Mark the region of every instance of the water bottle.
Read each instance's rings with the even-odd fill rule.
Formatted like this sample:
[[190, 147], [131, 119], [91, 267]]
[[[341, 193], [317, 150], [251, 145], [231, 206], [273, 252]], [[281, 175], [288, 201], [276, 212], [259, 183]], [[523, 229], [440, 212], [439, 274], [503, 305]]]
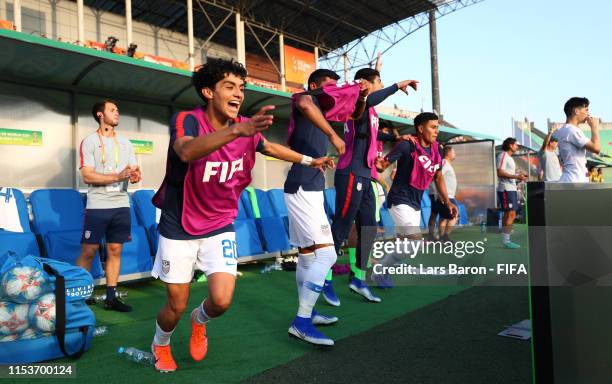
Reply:
[[94, 328], [93, 337], [98, 337], [106, 335], [108, 332], [108, 328], [105, 326], [98, 326]]
[[487, 232], [486, 231], [486, 222], [484, 219], [484, 215], [480, 213], [479, 218], [480, 232], [483, 233]]
[[[93, 300], [94, 300], [98, 303], [103, 302], [106, 300], [106, 293], [102, 294], [92, 296]], [[116, 293], [116, 297], [120, 298], [124, 298], [127, 297], [128, 293], [128, 291], [117, 291]]]
[[155, 364], [155, 359], [152, 353], [139, 350], [135, 348], [131, 347], [126, 348], [122, 347], [118, 347], [118, 354], [125, 354], [126, 358], [132, 361], [143, 364], [151, 364], [151, 365]]
[[267, 265], [259, 272], [263, 274], [269, 273], [276, 270], [282, 270], [282, 266], [279, 262], [275, 262], [275, 263]]

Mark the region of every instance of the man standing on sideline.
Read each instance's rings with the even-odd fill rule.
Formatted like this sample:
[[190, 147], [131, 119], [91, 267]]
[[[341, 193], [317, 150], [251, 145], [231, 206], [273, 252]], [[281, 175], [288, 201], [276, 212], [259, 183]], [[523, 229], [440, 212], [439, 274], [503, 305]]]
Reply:
[[105, 265], [105, 274], [107, 285], [107, 290], [104, 309], [128, 313], [132, 308], [121, 301], [116, 294], [117, 283], [120, 271], [120, 260], [123, 242], [131, 241], [131, 221], [129, 197], [127, 191], [128, 179], [132, 184], [141, 181], [140, 169], [137, 164], [132, 144], [128, 139], [117, 134], [115, 129], [119, 122], [119, 111], [114, 101], [107, 99], [95, 104], [92, 109], [92, 115], [99, 124], [97, 131], [84, 138], [80, 146], [80, 171], [83, 182], [89, 185], [88, 189], [81, 252], [76, 264], [88, 270], [99, 248], [102, 238], [106, 239], [107, 258]]
[[[599, 119], [591, 116], [589, 112], [589, 102], [588, 98], [573, 97], [564, 104], [564, 111], [566, 115], [566, 122], [556, 133], [558, 141], [560, 158], [563, 166], [563, 170], [559, 182], [579, 182], [584, 183], [589, 182], [588, 172], [586, 166], [586, 151], [598, 154], [600, 150], [599, 125]], [[590, 141], [585, 135], [578, 125], [586, 122], [591, 130], [591, 136]]]
[[[457, 187], [457, 178], [452, 163], [455, 158], [455, 152], [452, 146], [445, 145], [442, 151], [443, 163], [441, 171], [446, 187], [448, 198], [453, 205], [458, 207], [458, 203], [455, 198]], [[458, 215], [453, 216], [448, 205], [444, 204], [441, 198], [438, 198], [436, 192], [436, 199], [432, 203], [432, 212], [435, 212], [440, 215], [439, 228], [440, 239], [442, 242], [451, 241], [449, 237], [452, 230], [458, 219]]]
[[[337, 258], [330, 226], [324, 207], [324, 195], [325, 181], [324, 174], [318, 170], [301, 164], [293, 164], [288, 173], [284, 186], [284, 196], [288, 212], [290, 243], [298, 248], [298, 259], [296, 269], [296, 278], [299, 304], [297, 314], [288, 331], [290, 335], [316, 345], [334, 345], [334, 341], [317, 330], [314, 325], [329, 325], [337, 322], [338, 318], [334, 316], [326, 316], [315, 311], [314, 307], [319, 296], [326, 278]], [[370, 89], [365, 82], [362, 86], [355, 85], [335, 86], [339, 76], [333, 71], [326, 69], [317, 69], [309, 76], [308, 83], [309, 92], [294, 95], [293, 99], [288, 142], [290, 148], [307, 156], [317, 158], [325, 156], [330, 142], [341, 156], [345, 150], [345, 143], [334, 131], [326, 119], [326, 113], [315, 95], [329, 88], [339, 94], [335, 104], [347, 104], [354, 109], [353, 114], [361, 115], [365, 107], [364, 98]], [[342, 118], [349, 118], [348, 114]]]
[[234, 224], [238, 210], [238, 198], [251, 181], [251, 172], [255, 164], [256, 152], [279, 159], [312, 167], [322, 171], [334, 162], [326, 157], [315, 159], [266, 140], [261, 133], [273, 123], [273, 116], [266, 113], [275, 107], [266, 105], [250, 119], [239, 116], [238, 112], [244, 100], [244, 89], [247, 72], [243, 65], [232, 60], [212, 59], [193, 73], [192, 84], [205, 104], [188, 111], [179, 112], [172, 117], [166, 174], [162, 185], [152, 200], [162, 211], [159, 227], [160, 238], [152, 275], [166, 283], [167, 301], [158, 314], [151, 349], [156, 359], [155, 368], [162, 372], [176, 371], [177, 366], [171, 352], [170, 339], [186, 308], [190, 292], [190, 283], [196, 268], [203, 271], [207, 276], [208, 294], [190, 313], [191, 332], [189, 348], [192, 359], [199, 362], [206, 356], [208, 344], [205, 324], [211, 319], [219, 317], [229, 309], [233, 296], [237, 271], [237, 250]]
[[502, 144], [502, 151], [497, 158], [497, 173], [498, 179], [497, 192], [498, 204], [503, 213], [502, 221], [503, 243], [504, 247], [511, 249], [519, 249], [520, 245], [510, 241], [510, 236], [518, 207], [517, 181], [528, 181], [528, 176], [524, 174], [517, 174], [515, 162], [512, 156], [519, 148], [516, 139], [508, 137]]
[[539, 152], [542, 175], [542, 181], [549, 182], [553, 182], [558, 181], [561, 176], [562, 171], [557, 152], [558, 142], [557, 138], [554, 134], [556, 127], [552, 127], [544, 140]]

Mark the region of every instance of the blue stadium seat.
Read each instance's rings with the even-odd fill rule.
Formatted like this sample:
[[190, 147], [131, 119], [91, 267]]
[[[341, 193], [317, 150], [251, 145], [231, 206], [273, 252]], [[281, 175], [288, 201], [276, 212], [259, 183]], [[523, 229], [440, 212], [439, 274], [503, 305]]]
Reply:
[[428, 223], [431, 213], [431, 208], [429, 207], [423, 207], [422, 205], [421, 210], [421, 220], [420, 227], [423, 229], [428, 227]]
[[432, 204], [431, 206], [432, 203], [427, 190], [425, 190], [423, 194], [422, 200], [421, 203], [421, 207], [427, 207], [431, 208]]
[[238, 219], [235, 221], [236, 241], [238, 257], [257, 255], [263, 253], [263, 249], [257, 233], [256, 225], [253, 219]]
[[149, 244], [152, 254], [155, 255], [157, 251], [159, 236], [157, 228], [156, 215], [156, 208], [151, 201], [154, 195], [154, 190], [140, 190], [133, 193], [132, 198], [132, 209], [137, 219], [139, 225], [145, 228], [149, 242]]
[[469, 223], [468, 214], [464, 204], [458, 202], [459, 218], [458, 224], [461, 225], [466, 225]]
[[34, 191], [30, 196], [30, 201], [32, 205], [33, 219], [32, 224], [33, 232], [43, 235], [50, 231], [77, 230], [82, 230], [84, 214], [84, 206], [81, 196], [78, 191], [67, 189], [44, 189]]
[[30, 232], [19, 233], [19, 232], [0, 231], [0, 256], [4, 255], [6, 252], [11, 251], [19, 255], [29, 255], [40, 256], [40, 254], [35, 235]]
[[246, 219], [248, 218], [246, 213], [244, 205], [242, 199], [239, 199], [238, 201], [238, 205], [237, 220], [241, 220]]
[[380, 221], [383, 227], [385, 232], [384, 231], [385, 238], [395, 237], [395, 224], [386, 206], [382, 206], [380, 210], [380, 217], [381, 221]]
[[[44, 242], [48, 257], [57, 260], [65, 262], [74, 265], [80, 254], [81, 246], [80, 242], [82, 234], [82, 229], [77, 230], [59, 231], [48, 231], [43, 237]], [[94, 278], [99, 278], [104, 275], [98, 252], [94, 258], [90, 272]]]
[[123, 244], [121, 256], [121, 260], [120, 275], [124, 275], [141, 272], [148, 272], [152, 270], [152, 258], [146, 233], [144, 227], [136, 225], [133, 225], [131, 229], [131, 241]]
[[325, 210], [330, 220], [333, 218], [335, 211], [335, 206], [336, 192], [334, 188], [328, 188], [324, 190], [324, 204]]
[[255, 220], [256, 222], [264, 248], [268, 252], [286, 251], [292, 248], [289, 243], [288, 235], [282, 218], [276, 215], [273, 209], [267, 193], [257, 188], [255, 191], [260, 214], [260, 218]]
[[284, 191], [281, 189], [271, 189], [267, 191], [268, 197], [276, 215], [280, 217], [283, 221], [287, 234], [288, 232], [288, 212], [285, 201], [284, 196]]
[[240, 196], [240, 200], [242, 201], [246, 216], [250, 219], [254, 219], [255, 217], [252, 207], [250, 199], [249, 194], [245, 189], [241, 194]]
[[[35, 191], [29, 196], [32, 207], [33, 217], [32, 226], [35, 233], [41, 235], [46, 252], [46, 257], [67, 262], [74, 264], [80, 253], [82, 229], [84, 218], [84, 207], [82, 198], [78, 191], [63, 189], [44, 189]], [[95, 279], [103, 275], [98, 252], [97, 253], [90, 272]]]

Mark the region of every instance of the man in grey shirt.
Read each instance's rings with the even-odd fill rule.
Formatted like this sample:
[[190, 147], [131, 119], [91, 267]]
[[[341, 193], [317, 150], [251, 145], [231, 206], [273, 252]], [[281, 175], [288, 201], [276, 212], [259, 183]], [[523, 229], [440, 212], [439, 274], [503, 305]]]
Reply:
[[554, 126], [549, 132], [545, 138], [539, 153], [542, 176], [542, 180], [546, 182], [554, 182], [560, 179], [562, 172], [561, 166], [557, 154], [558, 140], [554, 133], [556, 129]]
[[102, 237], [106, 238], [107, 248], [107, 259], [105, 265], [107, 289], [105, 308], [122, 312], [131, 312], [131, 307], [120, 301], [115, 292], [119, 275], [122, 244], [131, 240], [131, 221], [129, 197], [127, 191], [127, 182], [138, 183], [141, 179], [140, 169], [137, 165], [133, 147], [129, 140], [118, 135], [114, 130], [119, 121], [119, 112], [115, 102], [109, 99], [93, 104], [92, 115], [99, 124], [98, 130], [84, 138], [80, 146], [80, 171], [83, 182], [89, 184], [82, 239], [81, 253], [75, 264], [89, 270], [94, 257], [99, 248]]

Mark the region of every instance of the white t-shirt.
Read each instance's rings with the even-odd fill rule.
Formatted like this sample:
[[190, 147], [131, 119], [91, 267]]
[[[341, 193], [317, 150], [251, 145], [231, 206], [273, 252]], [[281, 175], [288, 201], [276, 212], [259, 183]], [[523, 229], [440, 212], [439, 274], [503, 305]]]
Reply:
[[580, 128], [570, 124], [565, 124], [555, 132], [558, 140], [559, 155], [563, 168], [559, 182], [589, 182], [586, 165], [586, 150], [584, 147], [589, 141]]
[[[516, 167], [514, 159], [505, 151], [503, 151], [497, 156], [496, 167], [498, 170], [500, 169], [505, 172], [512, 175], [516, 175]], [[516, 181], [518, 180], [508, 178], [498, 177], [497, 191], [517, 191]]]
[[455, 198], [457, 187], [457, 181], [455, 172], [450, 162], [445, 161], [441, 170], [443, 178], [445, 183], [448, 196], [448, 199]]

